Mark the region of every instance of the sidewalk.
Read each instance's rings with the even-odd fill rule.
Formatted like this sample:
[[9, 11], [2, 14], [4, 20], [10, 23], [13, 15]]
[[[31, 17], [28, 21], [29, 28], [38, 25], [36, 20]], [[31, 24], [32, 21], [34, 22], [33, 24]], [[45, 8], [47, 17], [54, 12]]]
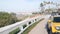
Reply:
[[48, 34], [45, 28], [48, 18], [45, 19], [36, 25], [28, 34]]

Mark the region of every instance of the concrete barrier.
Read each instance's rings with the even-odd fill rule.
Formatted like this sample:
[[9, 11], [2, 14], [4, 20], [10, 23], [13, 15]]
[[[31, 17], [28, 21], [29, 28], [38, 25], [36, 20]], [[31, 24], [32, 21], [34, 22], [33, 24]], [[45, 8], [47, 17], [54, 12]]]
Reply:
[[[9, 33], [17, 28], [21, 29], [19, 30], [21, 31], [17, 34], [20, 34], [26, 29], [33, 24], [43, 18], [46, 18], [43, 16], [39, 16], [32, 18], [28, 18], [20, 22], [18, 22], [14, 24], [10, 25], [0, 28], [0, 34], [9, 34]], [[24, 28], [23, 29], [23, 25], [28, 25]]]

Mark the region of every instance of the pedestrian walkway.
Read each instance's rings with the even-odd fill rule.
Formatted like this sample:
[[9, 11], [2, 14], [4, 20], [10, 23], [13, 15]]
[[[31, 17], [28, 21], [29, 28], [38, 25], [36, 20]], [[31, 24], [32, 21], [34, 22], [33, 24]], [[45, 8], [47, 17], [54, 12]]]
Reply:
[[36, 25], [28, 34], [48, 34], [45, 27], [46, 27], [46, 25], [48, 18], [45, 18], [45, 19]]

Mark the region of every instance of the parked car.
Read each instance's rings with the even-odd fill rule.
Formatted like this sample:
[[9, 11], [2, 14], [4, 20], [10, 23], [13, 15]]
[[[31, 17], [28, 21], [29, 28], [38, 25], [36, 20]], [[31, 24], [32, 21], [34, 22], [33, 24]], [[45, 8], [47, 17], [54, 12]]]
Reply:
[[50, 33], [51, 34], [60, 34], [60, 15], [55, 16], [57, 15], [50, 17], [50, 18], [47, 23], [48, 30]]

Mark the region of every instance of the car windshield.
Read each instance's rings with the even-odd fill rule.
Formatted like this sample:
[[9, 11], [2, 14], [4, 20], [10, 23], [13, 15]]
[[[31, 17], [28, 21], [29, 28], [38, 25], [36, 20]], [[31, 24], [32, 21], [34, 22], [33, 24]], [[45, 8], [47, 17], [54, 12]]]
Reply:
[[60, 22], [60, 17], [54, 17], [53, 21], [56, 22]]

